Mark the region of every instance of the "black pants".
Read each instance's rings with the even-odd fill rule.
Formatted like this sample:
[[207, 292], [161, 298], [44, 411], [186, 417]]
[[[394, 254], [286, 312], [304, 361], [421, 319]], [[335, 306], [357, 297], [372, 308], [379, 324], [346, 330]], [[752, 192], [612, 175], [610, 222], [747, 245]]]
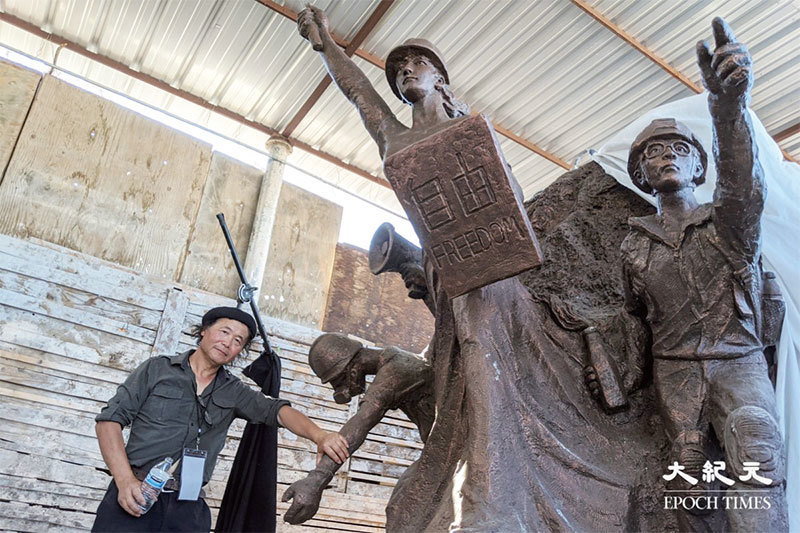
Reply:
[[145, 514], [137, 518], [127, 513], [118, 503], [118, 490], [113, 480], [98, 508], [92, 532], [147, 532], [168, 531], [209, 532], [211, 527], [211, 514], [208, 506], [202, 498], [195, 501], [177, 501], [178, 492], [162, 493], [149, 511]]

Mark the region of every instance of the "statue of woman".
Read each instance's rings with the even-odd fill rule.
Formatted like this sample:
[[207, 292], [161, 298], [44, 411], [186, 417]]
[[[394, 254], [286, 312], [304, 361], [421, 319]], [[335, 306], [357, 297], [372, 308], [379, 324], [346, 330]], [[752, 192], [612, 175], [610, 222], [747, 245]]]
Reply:
[[[431, 261], [425, 261], [425, 273], [417, 273], [433, 297], [436, 330], [427, 354], [433, 368], [436, 418], [419, 461], [406, 471], [387, 505], [387, 531], [412, 531], [457, 529], [509, 531], [550, 530], [617, 530], [631, 527], [628, 505], [637, 462], [623, 460], [617, 465], [609, 451], [611, 439], [596, 428], [606, 423], [580, 385], [582, 338], [557, 326], [545, 306], [535, 301], [517, 276], [499, 281], [450, 300], [440, 286]], [[330, 35], [326, 14], [310, 6], [297, 17], [300, 34], [311, 41], [338, 87], [357, 109], [383, 160], [469, 115], [468, 107], [453, 97], [443, 57], [431, 43], [421, 39], [410, 39], [390, 52], [385, 64], [387, 81], [396, 96], [412, 106], [413, 125], [409, 128], [399, 121], [362, 72], [344, 53]], [[625, 445], [635, 448], [642, 436], [631, 434]], [[626, 450], [616, 450], [624, 458]]]
[[314, 45], [320, 52], [327, 69], [337, 85], [347, 98], [356, 106], [367, 130], [377, 144], [381, 158], [385, 161], [391, 155], [451, 125], [453, 120], [469, 115], [469, 107], [455, 98], [449, 87], [449, 80], [442, 55], [431, 43], [423, 39], [409, 39], [404, 44], [393, 49], [386, 60], [385, 73], [390, 86], [397, 97], [412, 106], [413, 125], [410, 129], [398, 120], [364, 74], [334, 41], [329, 32], [327, 15], [316, 7], [310, 6], [298, 15], [298, 26], [302, 36], [320, 40]]

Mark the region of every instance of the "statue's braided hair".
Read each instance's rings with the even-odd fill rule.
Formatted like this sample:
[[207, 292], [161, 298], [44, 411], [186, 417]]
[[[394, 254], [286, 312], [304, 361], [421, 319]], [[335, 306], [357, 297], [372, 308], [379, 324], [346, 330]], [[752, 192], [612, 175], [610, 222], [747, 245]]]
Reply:
[[444, 100], [443, 105], [448, 115], [452, 118], [457, 118], [461, 116], [466, 116], [470, 114], [470, 109], [469, 105], [455, 97], [455, 95], [448, 85], [444, 83], [437, 83], [436, 88], [442, 95]]

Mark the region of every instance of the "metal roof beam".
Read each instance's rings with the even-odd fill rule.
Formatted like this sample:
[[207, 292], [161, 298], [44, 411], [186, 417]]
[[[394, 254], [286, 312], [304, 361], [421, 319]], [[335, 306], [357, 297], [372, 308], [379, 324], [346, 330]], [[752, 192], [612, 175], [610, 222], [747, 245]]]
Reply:
[[773, 136], [776, 142], [780, 142], [800, 132], [800, 122], [799, 122], [777, 133]]
[[[703, 88], [696, 84], [667, 62], [659, 57], [597, 10], [583, 0], [571, 0], [575, 5], [599, 22], [613, 33], [622, 39], [659, 66], [672, 76], [692, 90], [699, 94], [703, 92]], [[778, 143], [789, 136], [800, 131], [800, 124], [798, 124], [773, 136], [773, 139]], [[795, 159], [779, 146], [783, 155], [786, 160], [798, 163]]]
[[[271, 0], [255, 0], [259, 3], [296, 23], [297, 21], [298, 15], [299, 14], [286, 7]], [[378, 57], [358, 47], [353, 54], [384, 70], [384, 64]], [[337, 44], [343, 48], [347, 48], [349, 43], [340, 37], [332, 33], [331, 34], [332, 37]]]
[[551, 153], [541, 148], [535, 144], [527, 140], [496, 123], [494, 123], [495, 130], [502, 135], [528, 149], [532, 151], [538, 155], [547, 159], [553, 163], [567, 170], [573, 168], [563, 160]]
[[[571, 166], [565, 161], [554, 154], [540, 147], [534, 143], [520, 136], [515, 134], [500, 124], [494, 123], [495, 130], [504, 136], [567, 170], [571, 170]], [[256, 0], [257, 2], [274, 11], [295, 22], [297, 21], [298, 14], [287, 8], [271, 0]], [[385, 62], [376, 56], [360, 48], [356, 48], [352, 54], [363, 59], [382, 70], [385, 70]], [[332, 33], [331, 35], [336, 43], [346, 49], [349, 43]]]
[[672, 76], [696, 93], [700, 93], [704, 90], [667, 62], [659, 57], [647, 48], [641, 43], [616, 25], [598, 11], [589, 5], [583, 0], [571, 0], [574, 4], [599, 22], [604, 26], [659, 66]]
[[[249, 119], [226, 108], [220, 107], [184, 90], [173, 87], [162, 80], [135, 70], [120, 62], [88, 50], [79, 44], [61, 36], [47, 32], [32, 24], [7, 13], [0, 12], [0, 20], [17, 27], [46, 40], [60, 45], [59, 51], [63, 47], [108, 67], [207, 109], [211, 110], [224, 116], [269, 135], [283, 136], [278, 131], [263, 124]], [[388, 182], [373, 175], [365, 170], [345, 162], [330, 154], [317, 149], [295, 138], [286, 137], [292, 145], [387, 188], [391, 188]]]
[[[372, 31], [394, 2], [396, 0], [382, 0], [352, 40], [345, 46], [344, 51], [347, 56], [351, 57]], [[297, 112], [283, 131], [283, 136], [288, 136], [292, 134], [297, 127], [318, 101], [332, 81], [330, 75], [326, 74], [324, 78], [315, 89], [310, 96]]]

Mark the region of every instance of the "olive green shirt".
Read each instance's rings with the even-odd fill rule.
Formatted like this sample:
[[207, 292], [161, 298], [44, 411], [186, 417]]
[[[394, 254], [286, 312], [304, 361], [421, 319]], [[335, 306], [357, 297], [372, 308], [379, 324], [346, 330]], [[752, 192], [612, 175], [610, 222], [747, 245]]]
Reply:
[[114, 421], [123, 427], [132, 426], [126, 450], [130, 466], [147, 471], [162, 458], [169, 456], [176, 460], [181, 456], [183, 448], [198, 448], [198, 426], [199, 430], [199, 449], [207, 451], [203, 483], [209, 482], [219, 453], [224, 445], [228, 429], [234, 418], [242, 418], [252, 423], [278, 425], [277, 416], [279, 409], [285, 405], [290, 405], [288, 401], [269, 397], [249, 387], [225, 368], [220, 368], [215, 378], [198, 397], [196, 393], [196, 379], [187, 359], [192, 351], [172, 356], [159, 356], [148, 359], [132, 372], [96, 418], [96, 421]]

